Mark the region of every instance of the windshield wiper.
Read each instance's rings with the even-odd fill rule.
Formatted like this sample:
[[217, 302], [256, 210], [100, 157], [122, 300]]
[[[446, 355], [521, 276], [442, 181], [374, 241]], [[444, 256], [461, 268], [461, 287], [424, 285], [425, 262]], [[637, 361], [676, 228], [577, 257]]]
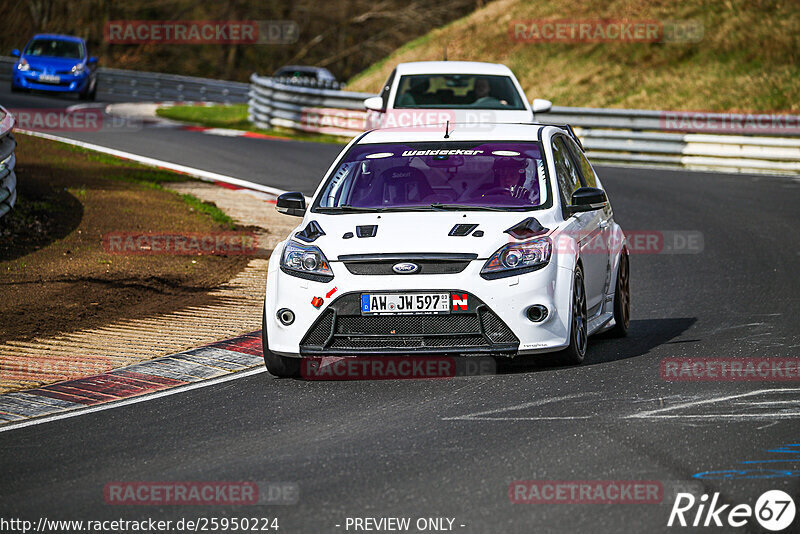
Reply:
[[402, 206], [380, 207], [359, 207], [348, 205], [340, 205], [342, 206], [322, 207], [316, 208], [321, 211], [346, 212], [377, 212], [400, 211], [413, 211], [428, 210], [428, 206], [408, 206], [406, 207]]
[[341, 206], [322, 207], [318, 208], [321, 210], [342, 211], [356, 212], [360, 212], [369, 211], [369, 212], [376, 211], [381, 211], [383, 208], [375, 208], [357, 207], [349, 205], [339, 205]]
[[434, 203], [430, 205], [431, 208], [445, 210], [476, 210], [480, 211], [484, 210], [489, 211], [505, 211], [509, 209], [513, 209], [516, 207], [505, 207], [483, 206], [470, 205], [456, 204], [452, 204]]

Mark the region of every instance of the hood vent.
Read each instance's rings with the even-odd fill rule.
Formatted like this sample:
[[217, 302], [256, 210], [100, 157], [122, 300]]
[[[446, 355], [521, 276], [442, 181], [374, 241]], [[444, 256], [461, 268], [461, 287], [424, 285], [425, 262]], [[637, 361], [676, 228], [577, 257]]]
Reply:
[[295, 237], [305, 242], [310, 243], [314, 241], [325, 234], [320, 225], [316, 221], [312, 220], [308, 224], [304, 229], [296, 234]]
[[478, 227], [478, 224], [455, 224], [448, 234], [450, 236], [465, 236], [470, 234], [474, 230]]
[[364, 238], [375, 237], [377, 233], [378, 225], [363, 225], [356, 227], [356, 235], [360, 238]]
[[530, 217], [525, 219], [504, 232], [509, 234], [516, 239], [520, 240], [534, 237], [545, 234], [550, 230], [541, 225], [537, 219], [533, 217]]

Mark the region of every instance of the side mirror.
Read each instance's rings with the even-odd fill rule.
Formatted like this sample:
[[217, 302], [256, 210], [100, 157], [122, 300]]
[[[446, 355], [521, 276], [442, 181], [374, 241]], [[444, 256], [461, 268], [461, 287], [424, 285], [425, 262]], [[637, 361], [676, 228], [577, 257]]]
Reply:
[[87, 64], [92, 65], [94, 65], [98, 63], [98, 59], [96, 56], [92, 56], [88, 58], [87, 63]]
[[383, 103], [383, 99], [379, 96], [374, 96], [376, 97], [371, 97], [364, 100], [364, 106], [369, 110], [376, 111], [380, 112], [385, 111]]
[[592, 211], [604, 208], [608, 205], [608, 201], [606, 193], [602, 189], [590, 187], [581, 187], [574, 191], [571, 198], [573, 204], [567, 209], [571, 213]]
[[277, 211], [284, 214], [301, 217], [305, 215], [306, 209], [305, 196], [299, 192], [287, 192], [277, 197], [276, 206]]
[[537, 99], [532, 100], [532, 109], [533, 113], [544, 113], [550, 111], [552, 107], [552, 102], [548, 100], [542, 99]]
[[14, 57], [20, 57], [21, 54], [20, 53], [19, 49], [13, 49], [11, 52], [11, 56]]

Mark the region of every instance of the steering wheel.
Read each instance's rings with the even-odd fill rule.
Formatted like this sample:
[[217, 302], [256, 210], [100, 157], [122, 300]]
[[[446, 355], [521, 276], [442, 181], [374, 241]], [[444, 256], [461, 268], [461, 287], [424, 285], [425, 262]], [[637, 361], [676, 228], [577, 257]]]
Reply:
[[511, 189], [504, 187], [496, 186], [483, 193], [481, 196], [490, 196], [507, 195], [511, 196]]

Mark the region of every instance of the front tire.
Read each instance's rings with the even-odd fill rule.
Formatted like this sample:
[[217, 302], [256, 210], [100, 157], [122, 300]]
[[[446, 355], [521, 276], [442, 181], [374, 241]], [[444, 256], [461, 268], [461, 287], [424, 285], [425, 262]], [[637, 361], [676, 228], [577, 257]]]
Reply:
[[609, 330], [609, 335], [613, 337], [626, 337], [629, 328], [630, 314], [629, 254], [624, 249], [621, 255], [618, 269], [616, 286], [614, 298], [614, 316], [615, 326]]
[[585, 288], [582, 270], [578, 265], [574, 275], [570, 322], [569, 345], [559, 354], [560, 360], [563, 364], [572, 365], [578, 365], [582, 363], [586, 353], [588, 342], [588, 322], [586, 304]]
[[266, 369], [273, 375], [280, 378], [291, 378], [300, 376], [300, 358], [285, 357], [271, 352], [269, 349], [267, 330], [265, 319], [265, 313], [262, 313], [262, 351]]

